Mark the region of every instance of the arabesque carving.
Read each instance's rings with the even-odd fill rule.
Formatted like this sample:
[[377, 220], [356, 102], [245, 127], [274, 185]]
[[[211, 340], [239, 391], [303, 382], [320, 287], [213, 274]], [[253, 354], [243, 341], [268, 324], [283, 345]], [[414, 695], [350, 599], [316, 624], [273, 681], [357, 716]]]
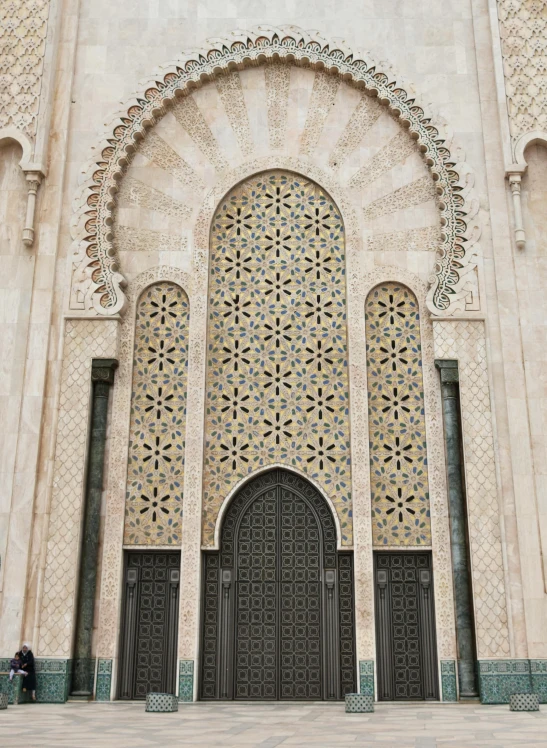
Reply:
[[1, 44], [0, 61], [0, 128], [14, 126], [31, 138], [35, 136], [43, 69], [50, 0], [0, 0], [0, 40]]
[[[192, 89], [233, 69], [278, 60], [327, 71], [367, 90], [391, 111], [413, 135], [431, 173], [441, 218], [442, 238], [428, 296], [428, 306], [435, 315], [448, 315], [465, 309], [466, 297], [475, 286], [476, 244], [480, 231], [473, 220], [478, 204], [469, 198], [473, 180], [468, 167], [456, 163], [447, 145], [447, 135], [434, 125], [406, 88], [396, 82], [390, 71], [380, 72], [367, 56], [358, 56], [343, 44], [329, 42], [314, 32], [308, 33], [294, 27], [280, 29], [261, 27], [252, 32], [234, 32], [230, 39], [215, 42], [199, 52], [190, 54], [162, 68], [159, 73], [143, 85], [143, 91], [132, 99], [111, 124], [100, 147], [100, 157], [94, 159], [76, 197], [73, 227], [73, 309], [110, 316], [121, 311], [125, 304], [125, 280], [120, 272], [113, 244], [112, 229], [113, 212], [121, 177], [141, 139], [163, 116], [177, 98], [173, 111], [177, 119], [190, 117], [193, 104], [190, 98], [179, 101]], [[230, 170], [224, 161], [216, 167], [225, 173]]]
[[498, 0], [498, 9], [510, 132], [514, 140], [526, 132], [547, 130], [547, 80], [545, 76], [545, 70], [547, 63], [547, 0]]

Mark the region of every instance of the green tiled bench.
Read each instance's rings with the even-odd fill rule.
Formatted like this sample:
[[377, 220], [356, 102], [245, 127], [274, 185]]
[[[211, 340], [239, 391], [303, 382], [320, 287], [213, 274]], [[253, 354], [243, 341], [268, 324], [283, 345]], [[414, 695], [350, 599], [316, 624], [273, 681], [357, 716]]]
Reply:
[[16, 705], [23, 702], [27, 699], [27, 694], [22, 692], [24, 676], [20, 675], [14, 675], [13, 681], [10, 682], [9, 677], [9, 671], [0, 671], [0, 693], [7, 695], [9, 704], [14, 704]]

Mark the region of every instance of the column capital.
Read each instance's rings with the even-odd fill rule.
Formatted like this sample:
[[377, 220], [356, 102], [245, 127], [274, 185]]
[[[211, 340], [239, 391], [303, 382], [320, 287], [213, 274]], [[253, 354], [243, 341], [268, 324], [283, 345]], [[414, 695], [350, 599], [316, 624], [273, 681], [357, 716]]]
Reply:
[[92, 359], [91, 381], [94, 383], [97, 382], [102, 382], [112, 386], [114, 380], [114, 373], [118, 366], [118, 361], [115, 359]]
[[435, 359], [435, 366], [440, 371], [441, 384], [459, 383], [459, 375], [458, 362], [457, 360], [443, 359]]

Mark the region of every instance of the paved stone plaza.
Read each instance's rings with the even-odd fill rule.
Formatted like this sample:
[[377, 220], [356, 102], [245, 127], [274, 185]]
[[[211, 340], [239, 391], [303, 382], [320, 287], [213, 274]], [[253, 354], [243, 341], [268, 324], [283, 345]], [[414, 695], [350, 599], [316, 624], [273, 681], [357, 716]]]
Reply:
[[3, 746], [38, 745], [42, 748], [50, 746], [109, 746], [138, 748], [149, 746], [237, 746], [271, 748], [278, 746], [392, 746], [398, 748], [434, 748], [441, 745], [498, 748], [547, 746], [547, 706], [538, 713], [510, 713], [508, 706], [487, 706], [476, 704], [388, 704], [376, 705], [375, 714], [346, 715], [341, 703], [315, 703], [237, 704], [232, 702], [224, 704], [200, 703], [182, 706], [177, 714], [146, 714], [143, 703], [32, 705], [11, 707], [0, 715], [0, 742]]

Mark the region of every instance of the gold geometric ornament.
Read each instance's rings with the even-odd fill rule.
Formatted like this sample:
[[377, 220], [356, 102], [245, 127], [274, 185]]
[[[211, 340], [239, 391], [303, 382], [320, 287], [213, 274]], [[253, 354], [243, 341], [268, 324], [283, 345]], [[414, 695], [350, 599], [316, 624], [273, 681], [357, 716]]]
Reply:
[[374, 546], [427, 546], [431, 544], [430, 504], [429, 498], [419, 311], [417, 299], [409, 289], [399, 284], [389, 282], [376, 287], [369, 293], [366, 303], [366, 325], [371, 485], [373, 540]]
[[124, 543], [134, 545], [180, 545], [183, 499], [188, 350], [189, 305], [186, 293], [173, 283], [163, 282], [151, 286], [143, 292], [137, 307], [134, 353], [130, 432], [125, 519]]
[[257, 175], [235, 188], [220, 204], [212, 226], [209, 302], [205, 463], [204, 468], [204, 544], [213, 543], [215, 522], [223, 499], [238, 481], [258, 469], [279, 463], [294, 467], [313, 478], [333, 501], [341, 524], [343, 544], [352, 542], [345, 278], [344, 227], [337, 206], [318, 185], [292, 173], [273, 171]]

